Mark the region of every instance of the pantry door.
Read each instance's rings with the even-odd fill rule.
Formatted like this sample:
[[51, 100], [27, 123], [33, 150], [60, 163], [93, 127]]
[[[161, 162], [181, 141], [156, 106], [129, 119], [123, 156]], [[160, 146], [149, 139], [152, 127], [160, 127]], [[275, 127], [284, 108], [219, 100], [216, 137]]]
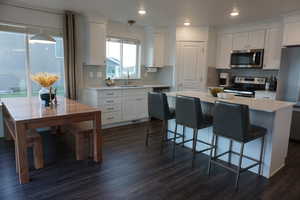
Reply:
[[180, 91], [183, 90], [205, 90], [206, 86], [207, 69], [206, 64], [206, 42], [177, 42], [176, 47], [176, 73], [177, 77], [176, 82], [176, 89]]

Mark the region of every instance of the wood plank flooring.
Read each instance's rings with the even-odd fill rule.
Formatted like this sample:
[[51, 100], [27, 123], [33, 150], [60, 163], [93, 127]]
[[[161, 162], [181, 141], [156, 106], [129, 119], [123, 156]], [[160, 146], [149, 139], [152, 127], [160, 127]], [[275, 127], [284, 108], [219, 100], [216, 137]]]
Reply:
[[57, 137], [43, 132], [45, 145], [46, 168], [39, 170], [30, 170], [31, 180], [30, 184], [20, 185], [15, 171], [14, 150], [13, 143], [0, 139], [0, 200], [17, 200], [21, 199], [44, 200], [71, 200], [75, 199], [104, 200], [125, 199], [144, 200], [169, 199], [173, 200], [186, 199], [204, 200], [209, 199], [233, 199], [250, 200], [254, 199], [271, 200], [300, 200], [300, 143], [290, 143], [289, 153], [286, 166], [270, 180], [259, 178], [254, 174], [247, 172], [241, 175], [239, 192], [234, 191], [234, 174], [215, 166], [212, 176], [208, 177], [206, 174], [208, 157], [204, 155], [198, 155], [195, 170], [191, 168], [192, 152], [188, 149], [178, 146], [176, 160], [172, 160], [171, 151], [172, 143], [166, 146], [166, 150], [163, 155], [159, 155], [159, 142], [151, 139], [149, 148], [144, 147], [145, 131], [147, 126], [160, 127], [151, 123], [139, 124], [104, 130], [104, 161], [101, 165], [88, 161], [76, 161], [74, 153]]

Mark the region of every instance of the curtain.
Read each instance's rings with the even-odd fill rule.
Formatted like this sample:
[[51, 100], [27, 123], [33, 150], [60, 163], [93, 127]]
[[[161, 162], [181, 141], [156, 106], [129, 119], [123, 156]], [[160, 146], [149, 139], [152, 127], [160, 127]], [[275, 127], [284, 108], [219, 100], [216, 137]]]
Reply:
[[66, 11], [64, 17], [64, 47], [65, 69], [65, 77], [66, 97], [75, 100], [77, 99], [77, 88], [78, 86], [76, 82], [77, 76], [78, 76], [76, 72], [77, 70], [77, 64], [76, 60], [77, 50], [76, 40], [77, 42], [76, 21], [76, 14], [70, 11]]

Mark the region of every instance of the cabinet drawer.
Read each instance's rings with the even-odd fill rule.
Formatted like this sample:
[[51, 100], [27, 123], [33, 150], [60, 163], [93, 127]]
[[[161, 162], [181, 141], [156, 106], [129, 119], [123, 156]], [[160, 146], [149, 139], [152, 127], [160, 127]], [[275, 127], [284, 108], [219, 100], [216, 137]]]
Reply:
[[144, 95], [146, 98], [148, 91], [148, 89], [141, 88], [143, 89], [132, 89], [124, 90], [123, 92], [123, 96], [126, 97], [134, 96], [139, 95]]
[[120, 111], [122, 107], [121, 104], [113, 104], [111, 105], [107, 104], [102, 106], [102, 111], [106, 113], [109, 112], [111, 112]]
[[122, 91], [120, 90], [105, 90], [100, 92], [100, 97], [103, 98], [108, 98], [121, 97], [122, 95]]
[[118, 112], [103, 113], [102, 116], [102, 124], [110, 124], [120, 122], [122, 121], [122, 118], [121, 111], [116, 111]]
[[120, 104], [122, 103], [122, 99], [120, 98], [103, 98], [100, 100], [100, 104], [103, 106], [115, 104]]

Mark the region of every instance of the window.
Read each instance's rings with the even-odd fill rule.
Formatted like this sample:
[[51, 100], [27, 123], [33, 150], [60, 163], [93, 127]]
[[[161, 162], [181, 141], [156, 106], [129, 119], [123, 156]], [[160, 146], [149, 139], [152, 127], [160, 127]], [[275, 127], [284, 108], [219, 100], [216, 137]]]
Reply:
[[5, 26], [0, 26], [0, 97], [20, 97], [33, 96], [37, 95], [40, 88], [40, 86], [30, 80], [30, 75], [39, 72], [45, 72], [54, 73], [60, 76], [60, 80], [54, 85], [58, 90], [58, 95], [64, 95], [64, 69], [63, 46], [63, 38], [58, 36], [54, 37], [56, 44], [50, 44], [30, 43], [29, 39], [32, 35], [23, 30], [23, 32], [19, 31], [6, 30]]
[[106, 71], [106, 77], [114, 79], [125, 79], [129, 78], [132, 79], [136, 79], [140, 78], [140, 70], [139, 66], [140, 60], [140, 44], [138, 41], [134, 40], [115, 38], [108, 38], [106, 44], [106, 62], [107, 66]]

